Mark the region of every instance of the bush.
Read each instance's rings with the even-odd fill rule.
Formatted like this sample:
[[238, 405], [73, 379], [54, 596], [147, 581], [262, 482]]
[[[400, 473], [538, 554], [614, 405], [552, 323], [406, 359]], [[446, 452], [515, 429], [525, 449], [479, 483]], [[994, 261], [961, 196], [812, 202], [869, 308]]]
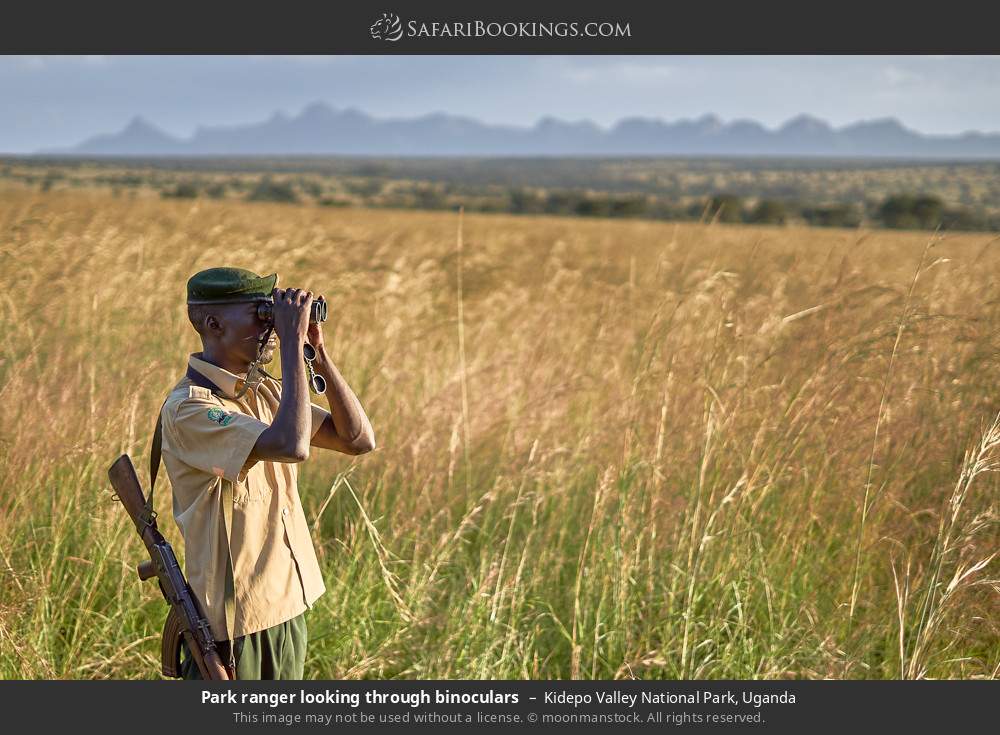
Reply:
[[606, 217], [610, 216], [611, 210], [610, 202], [604, 198], [587, 198], [578, 202], [575, 209], [575, 213], [582, 216]]
[[416, 207], [422, 209], [429, 209], [433, 210], [446, 208], [448, 204], [446, 197], [441, 191], [433, 187], [424, 187], [417, 189], [414, 193]]
[[299, 201], [299, 197], [290, 183], [275, 181], [268, 177], [263, 177], [247, 196], [247, 201], [264, 201], [290, 203], [294, 203]]
[[803, 217], [811, 226], [832, 227], [857, 227], [862, 222], [862, 216], [857, 207], [845, 203], [826, 206], [806, 208], [802, 212]]
[[323, 193], [323, 188], [321, 184], [311, 179], [299, 179], [299, 188], [307, 194], [315, 198], [321, 197]]
[[649, 207], [645, 197], [639, 196], [616, 198], [611, 204], [611, 216], [616, 217], [632, 217], [641, 216], [647, 214]]
[[946, 210], [942, 218], [942, 227], [947, 229], [958, 230], [967, 230], [984, 231], [990, 229], [990, 224], [989, 217], [983, 212], [967, 208], [959, 208], [957, 209]]
[[777, 201], [764, 199], [759, 202], [749, 215], [748, 221], [752, 223], [763, 224], [784, 224], [788, 217], [785, 205]]
[[543, 212], [547, 204], [547, 200], [544, 201], [538, 196], [529, 190], [517, 188], [510, 189], [508, 194], [510, 202], [509, 208], [512, 213], [521, 214], [534, 214]]
[[887, 197], [879, 208], [879, 216], [886, 227], [906, 229], [932, 229], [941, 224], [945, 212], [943, 203], [939, 198], [929, 195], [898, 194]]
[[543, 211], [549, 214], [571, 215], [576, 214], [581, 214], [581, 207], [583, 203], [583, 199], [581, 195], [577, 193], [568, 191], [551, 191], [545, 197]]
[[920, 196], [915, 199], [913, 211], [914, 215], [924, 228], [933, 228], [939, 226], [942, 222], [944, 211], [944, 206], [942, 201], [936, 197], [932, 196]]
[[225, 198], [227, 189], [225, 182], [218, 182], [212, 184], [205, 188], [205, 192], [208, 197], [215, 199]]
[[168, 189], [161, 192], [161, 197], [166, 198], [196, 198], [199, 192], [197, 186], [191, 182], [181, 182], [171, 189]]
[[349, 180], [342, 182], [349, 193], [364, 198], [371, 198], [381, 193], [383, 188], [383, 182], [378, 180], [361, 180]]
[[716, 194], [710, 201], [708, 214], [710, 219], [716, 219], [721, 222], [732, 223], [743, 222], [743, 202], [740, 197], [730, 194]]

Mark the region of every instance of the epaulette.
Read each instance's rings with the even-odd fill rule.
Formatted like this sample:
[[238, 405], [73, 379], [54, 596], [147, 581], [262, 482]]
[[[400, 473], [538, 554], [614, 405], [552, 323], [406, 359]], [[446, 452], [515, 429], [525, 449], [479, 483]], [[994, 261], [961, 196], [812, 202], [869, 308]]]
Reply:
[[188, 398], [198, 398], [211, 399], [213, 395], [211, 390], [207, 388], [195, 385], [190, 385]]

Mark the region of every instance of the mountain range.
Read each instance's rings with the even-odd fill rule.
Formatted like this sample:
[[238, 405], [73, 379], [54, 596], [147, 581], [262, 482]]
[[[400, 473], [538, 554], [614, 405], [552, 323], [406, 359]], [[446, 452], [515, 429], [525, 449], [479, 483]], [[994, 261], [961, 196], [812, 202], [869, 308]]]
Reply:
[[38, 151], [42, 155], [103, 156], [249, 156], [272, 155], [474, 156], [688, 156], [861, 157], [943, 159], [1000, 159], [1000, 133], [967, 132], [960, 135], [926, 135], [907, 128], [894, 118], [873, 119], [835, 128], [819, 118], [801, 114], [773, 130], [746, 118], [725, 123], [712, 114], [673, 122], [643, 117], [625, 117], [607, 129], [587, 120], [571, 122], [546, 116], [530, 127], [488, 124], [468, 117], [437, 113], [411, 118], [376, 118], [354, 108], [339, 109], [317, 101], [305, 107], [296, 117], [277, 112], [265, 121], [233, 126], [199, 126], [188, 139], [174, 137], [137, 115], [119, 132], [94, 136], [73, 147]]

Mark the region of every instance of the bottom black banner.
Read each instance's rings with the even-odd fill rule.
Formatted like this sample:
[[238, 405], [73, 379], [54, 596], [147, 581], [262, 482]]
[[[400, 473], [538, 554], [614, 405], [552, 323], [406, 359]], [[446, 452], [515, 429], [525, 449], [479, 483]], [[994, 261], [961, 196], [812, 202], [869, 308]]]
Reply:
[[918, 732], [985, 729], [996, 714], [998, 682], [750, 681], [407, 681], [239, 682], [226, 685], [191, 682], [26, 682], [0, 682], [0, 698], [6, 723], [25, 727], [68, 728], [92, 725], [106, 732], [174, 732], [192, 727], [197, 732], [233, 732], [370, 730], [429, 728], [457, 732], [486, 727], [512, 732], [541, 732], [553, 729], [596, 732], [628, 730], [654, 731], [678, 727], [697, 731], [756, 730], [763, 733], [842, 732], [846, 730]]

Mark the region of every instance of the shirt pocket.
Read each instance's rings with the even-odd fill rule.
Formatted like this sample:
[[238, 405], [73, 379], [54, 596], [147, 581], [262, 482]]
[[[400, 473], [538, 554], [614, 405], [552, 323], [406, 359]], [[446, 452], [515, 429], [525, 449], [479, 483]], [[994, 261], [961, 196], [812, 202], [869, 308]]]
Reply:
[[269, 500], [271, 493], [271, 488], [260, 477], [255, 477], [252, 471], [243, 480], [233, 483], [233, 495], [234, 503], [238, 505], [246, 505], [264, 503]]

